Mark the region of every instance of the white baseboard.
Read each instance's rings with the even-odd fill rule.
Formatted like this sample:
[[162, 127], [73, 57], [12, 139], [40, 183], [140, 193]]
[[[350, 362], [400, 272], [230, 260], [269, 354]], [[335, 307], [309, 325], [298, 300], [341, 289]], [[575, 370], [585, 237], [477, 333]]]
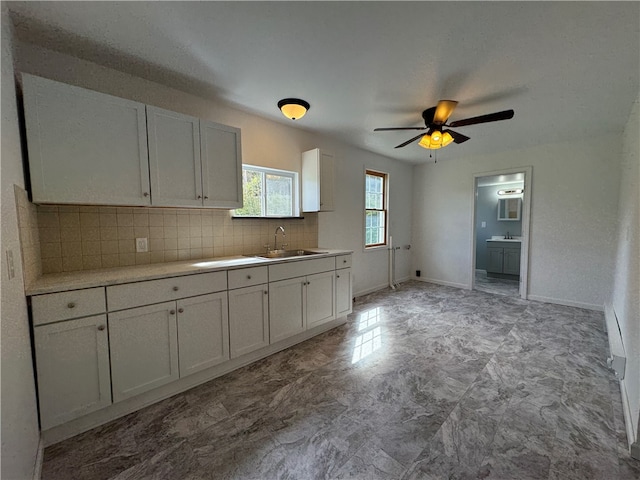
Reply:
[[577, 302], [550, 297], [529, 294], [527, 297], [528, 300], [540, 301], [541, 302], [581, 308], [589, 310], [600, 311], [604, 311], [604, 306], [597, 304], [592, 304], [580, 302]]
[[620, 390], [622, 399], [624, 418], [629, 448], [637, 441], [635, 428], [632, 422], [632, 417], [630, 404], [627, 392], [625, 380], [619, 382], [620, 386]]
[[445, 281], [436, 279], [419, 277], [413, 277], [414, 280], [430, 283], [457, 288], [469, 290], [471, 285], [452, 282]]
[[487, 273], [488, 272], [484, 269], [475, 269], [475, 272], [478, 273], [486, 275]]
[[33, 480], [41, 480], [42, 469], [44, 456], [44, 440], [41, 434], [40, 436], [37, 453], [34, 466]]
[[354, 292], [354, 297], [358, 297], [370, 294], [384, 289], [389, 288], [388, 282], [380, 285], [369, 288], [358, 292]]

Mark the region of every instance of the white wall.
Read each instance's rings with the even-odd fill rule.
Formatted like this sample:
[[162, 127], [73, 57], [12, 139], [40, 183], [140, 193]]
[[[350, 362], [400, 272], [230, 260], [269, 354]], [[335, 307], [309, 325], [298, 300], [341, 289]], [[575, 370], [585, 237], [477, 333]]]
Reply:
[[440, 283], [470, 288], [473, 200], [473, 174], [532, 165], [532, 190], [530, 236], [529, 298], [601, 310], [610, 293], [613, 276], [614, 246], [620, 173], [621, 137], [613, 135], [607, 143], [591, 139], [580, 142], [554, 144], [496, 154], [461, 158], [448, 158], [416, 168], [414, 178], [413, 222], [414, 268], [421, 269], [423, 278]]
[[640, 116], [639, 99], [635, 100], [623, 137], [622, 171], [619, 193], [617, 244], [615, 263], [614, 285], [611, 303], [618, 319], [627, 359], [623, 396], [625, 389], [631, 416], [629, 421], [635, 431], [636, 442], [640, 434], [637, 430], [640, 416], [640, 193]]
[[[300, 171], [301, 165], [301, 152], [318, 147], [334, 153], [336, 161], [336, 185], [335, 212], [319, 213], [319, 247], [354, 249], [354, 292], [359, 293], [385, 286], [388, 273], [388, 251], [362, 252], [363, 243], [364, 167], [375, 168], [390, 173], [391, 232], [398, 237], [394, 242], [408, 245], [410, 237], [411, 166], [388, 158], [361, 150], [303, 130], [265, 119], [211, 100], [206, 100], [162, 85], [162, 77], [155, 83], [72, 57], [20, 42], [17, 51], [17, 65], [19, 70], [75, 85], [242, 128], [243, 163]], [[403, 250], [398, 253], [397, 279], [409, 276], [409, 251]]]
[[[2, 247], [0, 331], [1, 335], [1, 472], [0, 477], [7, 480], [14, 479], [22, 480], [32, 478], [38, 452], [39, 436], [28, 318], [25, 297], [16, 205], [14, 193], [14, 184], [24, 187], [24, 181], [20, 140], [18, 125], [12, 50], [12, 26], [3, 4], [2, 9], [2, 79], [1, 100], [2, 104], [1, 145], [2, 162], [1, 167], [1, 231]], [[8, 280], [5, 250], [13, 252], [15, 277]]]

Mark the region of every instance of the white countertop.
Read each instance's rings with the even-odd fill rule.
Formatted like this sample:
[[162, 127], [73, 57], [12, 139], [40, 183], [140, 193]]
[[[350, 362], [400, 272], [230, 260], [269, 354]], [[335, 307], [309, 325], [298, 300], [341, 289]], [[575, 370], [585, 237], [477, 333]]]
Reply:
[[487, 239], [486, 242], [502, 242], [521, 243], [521, 237], [518, 236], [508, 239], [503, 238], [503, 236], [492, 236], [492, 238], [491, 239]]
[[239, 256], [222, 257], [133, 266], [43, 275], [32, 285], [26, 289], [26, 295], [35, 295], [126, 283], [169, 277], [256, 266], [326, 257], [354, 253], [349, 250], [314, 248], [304, 248], [308, 251], [323, 252], [316, 255], [267, 259], [263, 258], [238, 255]]

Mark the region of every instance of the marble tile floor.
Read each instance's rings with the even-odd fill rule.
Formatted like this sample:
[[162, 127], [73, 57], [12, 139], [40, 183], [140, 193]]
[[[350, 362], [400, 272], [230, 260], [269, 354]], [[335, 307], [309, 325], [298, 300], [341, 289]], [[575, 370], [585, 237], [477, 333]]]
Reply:
[[607, 345], [602, 313], [411, 281], [394, 290], [384, 290], [358, 299], [346, 325], [164, 401], [45, 449], [42, 479], [56, 479], [388, 479], [640, 479], [640, 463], [628, 457], [619, 388], [605, 364]]
[[519, 297], [519, 281], [516, 280], [488, 277], [485, 271], [475, 271], [475, 281], [474, 288], [479, 291], [493, 294], [510, 296], [515, 297]]

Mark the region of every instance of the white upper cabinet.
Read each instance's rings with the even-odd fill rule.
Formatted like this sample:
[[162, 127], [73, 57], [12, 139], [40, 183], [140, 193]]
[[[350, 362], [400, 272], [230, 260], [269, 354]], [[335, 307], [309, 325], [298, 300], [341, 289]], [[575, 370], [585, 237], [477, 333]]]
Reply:
[[303, 212], [324, 211], [334, 211], [334, 158], [332, 154], [318, 149], [314, 149], [302, 153], [302, 188]]
[[200, 133], [201, 145], [203, 206], [222, 208], [241, 208], [243, 203], [242, 192], [242, 168], [241, 145], [241, 134], [240, 129], [208, 121], [200, 120]]
[[23, 74], [24, 104], [32, 195], [34, 203], [72, 203], [112, 205], [150, 205], [150, 198], [145, 104], [127, 100], [34, 76]]
[[186, 115], [25, 74], [23, 78], [25, 114], [33, 199], [34, 203], [54, 203], [145, 206], [238, 208], [242, 206], [242, 166], [240, 129], [202, 120]]
[[147, 106], [147, 123], [149, 147], [149, 162], [152, 198], [153, 206], [202, 206], [202, 187], [199, 120], [200, 119], [151, 106]]

